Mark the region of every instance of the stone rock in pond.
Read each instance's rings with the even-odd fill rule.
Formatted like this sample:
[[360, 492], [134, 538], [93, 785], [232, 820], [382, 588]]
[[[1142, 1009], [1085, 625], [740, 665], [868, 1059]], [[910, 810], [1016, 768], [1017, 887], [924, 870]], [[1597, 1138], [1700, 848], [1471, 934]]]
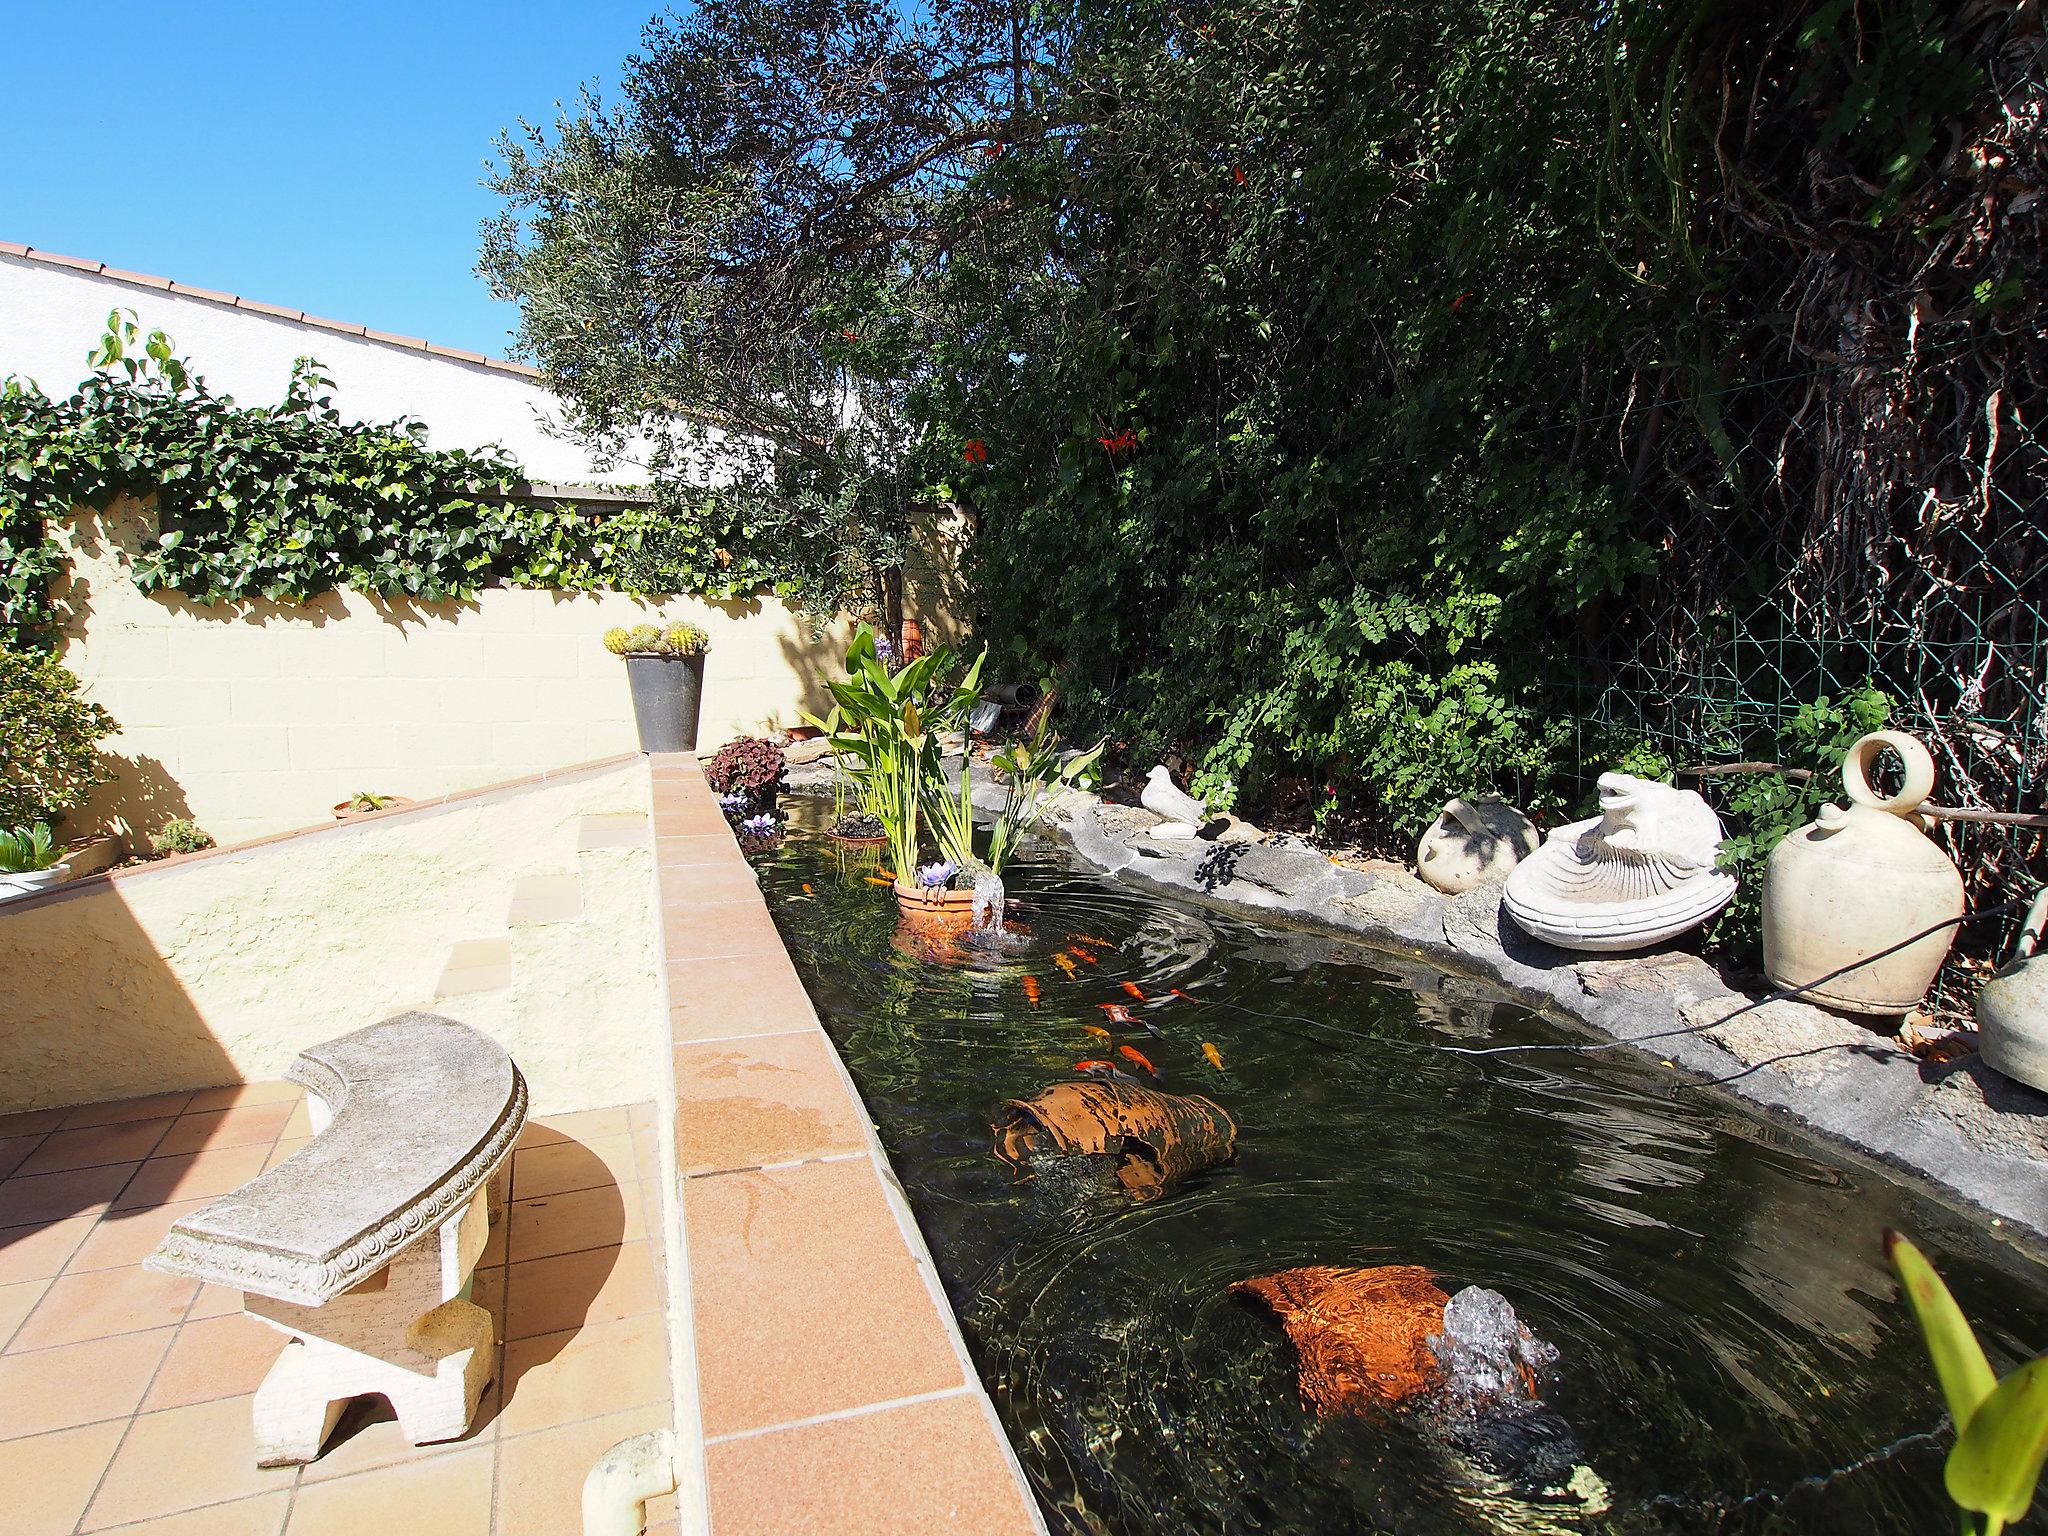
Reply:
[[1201, 827], [1209, 818], [1205, 803], [1179, 789], [1174, 783], [1168, 770], [1162, 765], [1157, 765], [1148, 772], [1146, 784], [1140, 795], [1140, 804], [1169, 821], [1186, 823], [1193, 827]]
[[1161, 822], [1150, 829], [1149, 836], [1164, 841], [1195, 841], [1198, 835], [1198, 828], [1193, 824], [1185, 821], [1170, 820]]
[[1601, 816], [1555, 829], [1536, 852], [1519, 862], [1507, 878], [1504, 905], [1516, 924], [1532, 935], [1565, 950], [1623, 952], [1646, 948], [1697, 926], [1726, 906], [1736, 891], [1736, 878], [1714, 867], [1723, 832], [1717, 816], [1698, 794], [1627, 774], [1609, 773], [1600, 776]]
[[1416, 865], [1419, 876], [1438, 891], [1455, 895], [1483, 883], [1503, 881], [1520, 860], [1537, 850], [1540, 840], [1535, 826], [1522, 812], [1492, 796], [1483, 796], [1476, 800], [1452, 799], [1419, 841]]

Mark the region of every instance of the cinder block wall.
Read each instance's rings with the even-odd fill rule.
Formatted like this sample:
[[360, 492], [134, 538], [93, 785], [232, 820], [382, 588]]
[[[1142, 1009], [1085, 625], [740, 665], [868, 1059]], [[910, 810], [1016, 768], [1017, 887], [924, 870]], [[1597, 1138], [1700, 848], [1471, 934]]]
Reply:
[[632, 751], [638, 746], [623, 665], [600, 645], [605, 628], [655, 619], [694, 621], [712, 636], [699, 745], [706, 752], [736, 735], [799, 724], [804, 708], [822, 713], [852, 625], [844, 619], [814, 637], [805, 621], [773, 597], [729, 603], [491, 588], [469, 603], [407, 604], [344, 591], [301, 606], [200, 607], [171, 595], [143, 596], [122, 563], [142, 532], [142, 509], [129, 502], [60, 530], [74, 563], [58, 594], [69, 609], [64, 659], [122, 728], [107, 744], [111, 781], [65, 831], [87, 830], [90, 823], [131, 829], [138, 842], [171, 815], [188, 815], [223, 843], [319, 823], [335, 803], [360, 790], [425, 798]]

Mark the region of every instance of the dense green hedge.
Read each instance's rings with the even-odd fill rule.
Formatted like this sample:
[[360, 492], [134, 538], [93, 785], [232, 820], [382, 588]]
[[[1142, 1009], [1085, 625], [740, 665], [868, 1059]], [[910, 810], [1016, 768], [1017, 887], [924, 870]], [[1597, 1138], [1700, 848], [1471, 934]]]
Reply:
[[430, 449], [420, 423], [361, 424], [344, 421], [316, 364], [301, 360], [279, 405], [251, 408], [211, 393], [160, 332], [141, 337], [132, 320], [115, 315], [95, 357], [98, 368], [69, 398], [55, 400], [12, 378], [0, 392], [0, 635], [20, 644], [48, 641], [55, 625], [49, 586], [61, 563], [49, 530], [81, 505], [98, 506], [124, 495], [149, 499], [156, 522], [151, 536], [131, 557], [132, 575], [143, 591], [175, 591], [201, 602], [298, 601], [341, 587], [426, 601], [465, 597], [490, 584], [727, 597], [757, 591], [776, 576], [750, 549], [754, 514], [741, 499], [667, 486], [656, 504], [600, 516], [578, 506], [518, 500], [523, 470], [504, 452]]

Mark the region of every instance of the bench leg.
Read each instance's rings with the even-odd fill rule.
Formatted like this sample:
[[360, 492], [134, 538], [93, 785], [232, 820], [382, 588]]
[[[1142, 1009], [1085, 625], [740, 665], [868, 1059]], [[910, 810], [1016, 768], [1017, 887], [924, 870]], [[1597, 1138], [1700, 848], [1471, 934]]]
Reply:
[[275, 1467], [301, 1464], [313, 1461], [347, 1405], [347, 1396], [334, 1396], [330, 1376], [320, 1366], [307, 1340], [291, 1339], [258, 1388], [253, 1401], [253, 1423], [258, 1466]]

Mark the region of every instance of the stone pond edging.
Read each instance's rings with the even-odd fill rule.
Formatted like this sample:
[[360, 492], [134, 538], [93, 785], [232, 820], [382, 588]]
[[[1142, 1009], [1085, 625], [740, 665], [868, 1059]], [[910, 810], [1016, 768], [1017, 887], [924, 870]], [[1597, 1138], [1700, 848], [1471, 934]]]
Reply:
[[[1575, 955], [1524, 935], [1501, 910], [1501, 885], [1485, 885], [1452, 898], [1402, 870], [1362, 870], [1336, 863], [1299, 838], [1280, 837], [1266, 843], [1179, 841], [1150, 837], [1154, 814], [1069, 790], [1051, 802], [1043, 827], [1107, 875], [1203, 902], [1334, 930], [1493, 981], [1531, 1008], [1564, 1018], [1668, 1063], [1697, 1086], [1718, 1086], [1772, 1115], [1785, 1116], [1896, 1172], [1907, 1172], [1991, 1216], [2007, 1236], [2037, 1252], [2048, 1245], [2048, 1097], [1994, 1074], [1974, 1053], [1951, 1063], [1923, 1062], [1881, 1035], [1818, 1007], [1783, 999], [1728, 1017], [1754, 1001], [1699, 955], [1671, 949], [1619, 956]], [[984, 779], [975, 787], [976, 806], [991, 811], [1001, 806], [1001, 787]]]

